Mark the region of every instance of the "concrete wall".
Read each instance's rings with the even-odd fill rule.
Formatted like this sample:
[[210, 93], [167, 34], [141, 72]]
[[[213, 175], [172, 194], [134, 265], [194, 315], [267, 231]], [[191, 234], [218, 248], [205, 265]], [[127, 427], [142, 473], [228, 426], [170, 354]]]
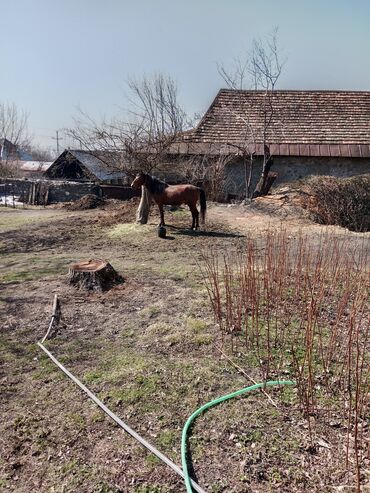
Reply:
[[[292, 182], [313, 175], [329, 175], [339, 177], [347, 177], [366, 173], [370, 173], [370, 159], [354, 158], [297, 157], [289, 156], [276, 156], [271, 171], [278, 173], [278, 175], [275, 185]], [[245, 172], [242, 160], [238, 160], [227, 165], [227, 169], [225, 183], [225, 193], [239, 197], [245, 196]], [[262, 165], [262, 158], [256, 158], [254, 162], [254, 171], [252, 175], [252, 184], [251, 189], [254, 189], [260, 177]]]
[[0, 179], [0, 197], [6, 195], [11, 195], [20, 196], [21, 201], [28, 202], [31, 195], [31, 190], [35, 183], [37, 186], [37, 194], [36, 201], [43, 205], [46, 193], [48, 190], [47, 199], [48, 204], [54, 203], [75, 201], [87, 194], [92, 194], [107, 198], [113, 198], [121, 200], [127, 200], [141, 195], [141, 190], [135, 190], [127, 186], [99, 185], [93, 183], [83, 182], [78, 182], [43, 180], [35, 180], [15, 179]]
[[27, 180], [22, 179], [10, 178], [0, 178], [0, 195], [11, 195], [13, 194], [19, 196], [28, 195], [29, 191], [31, 187], [31, 182]]
[[22, 201], [27, 202], [32, 188], [34, 184], [43, 184], [43, 194], [48, 188], [47, 204], [53, 203], [75, 201], [87, 194], [102, 195], [100, 186], [93, 183], [63, 182], [58, 181], [42, 180], [5, 179], [0, 179], [0, 193], [10, 195], [14, 194], [20, 196]]

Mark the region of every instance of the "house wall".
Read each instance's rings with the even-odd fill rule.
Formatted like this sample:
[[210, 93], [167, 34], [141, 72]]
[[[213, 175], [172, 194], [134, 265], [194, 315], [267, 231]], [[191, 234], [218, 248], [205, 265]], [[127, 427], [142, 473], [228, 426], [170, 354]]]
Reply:
[[42, 179], [44, 174], [44, 172], [43, 170], [33, 171], [25, 170], [21, 170], [20, 172], [20, 176], [25, 179], [31, 179], [29, 180], [36, 179]]
[[[329, 175], [337, 177], [347, 177], [366, 173], [370, 173], [370, 158], [342, 158], [310, 157], [276, 156], [271, 171], [278, 173], [278, 175], [275, 185], [292, 182], [313, 175]], [[227, 165], [225, 184], [225, 194], [231, 196], [242, 197], [245, 193], [245, 172], [242, 160], [238, 160]], [[251, 189], [254, 189], [260, 177], [262, 166], [262, 158], [257, 158], [254, 162], [254, 171], [252, 175], [252, 182]]]

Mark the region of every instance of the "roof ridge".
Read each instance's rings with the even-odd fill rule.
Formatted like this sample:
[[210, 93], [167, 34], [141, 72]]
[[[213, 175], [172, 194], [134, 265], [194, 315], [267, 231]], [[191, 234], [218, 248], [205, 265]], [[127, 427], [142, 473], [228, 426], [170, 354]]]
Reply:
[[[284, 92], [289, 93], [334, 93], [357, 94], [355, 93], [364, 94], [370, 94], [370, 90], [355, 90], [323, 89], [275, 89], [271, 92], [276, 93], [280, 93]], [[240, 89], [222, 88], [218, 90], [215, 100], [219, 94], [223, 92], [238, 93], [238, 92], [245, 93], [264, 93], [267, 91], [264, 89]]]
[[[346, 146], [353, 145], [365, 146], [367, 150], [361, 151], [361, 157], [370, 155], [370, 91], [312, 90], [291, 90], [280, 89], [274, 91], [272, 120], [267, 130], [267, 139], [270, 143], [281, 144], [289, 142], [299, 145], [309, 145], [315, 143]], [[257, 142], [261, 140], [261, 133], [264, 125], [263, 110], [265, 90], [248, 90], [220, 89], [211, 104], [194, 130], [185, 140], [187, 144], [196, 143], [212, 143], [216, 145], [226, 143], [236, 143], [247, 140]]]

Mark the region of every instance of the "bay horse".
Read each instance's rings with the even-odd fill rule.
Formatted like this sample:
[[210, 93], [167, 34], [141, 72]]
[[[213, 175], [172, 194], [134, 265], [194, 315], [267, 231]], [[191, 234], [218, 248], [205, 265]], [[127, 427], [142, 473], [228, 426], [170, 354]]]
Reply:
[[188, 205], [192, 215], [192, 224], [191, 229], [199, 229], [199, 214], [196, 203], [199, 199], [200, 205], [201, 224], [205, 224], [206, 204], [206, 196], [203, 189], [190, 184], [170, 185], [146, 173], [140, 172], [133, 181], [131, 185], [132, 188], [138, 188], [142, 186], [146, 187], [152, 196], [158, 206], [160, 214], [160, 222], [159, 226], [165, 226], [163, 205], [180, 205], [184, 204]]

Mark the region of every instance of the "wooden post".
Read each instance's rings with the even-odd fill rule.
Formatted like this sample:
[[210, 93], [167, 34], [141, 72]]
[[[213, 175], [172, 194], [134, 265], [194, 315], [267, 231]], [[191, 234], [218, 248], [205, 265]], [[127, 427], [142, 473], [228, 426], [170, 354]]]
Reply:
[[146, 187], [142, 186], [141, 189], [142, 195], [141, 193], [141, 198], [138, 209], [136, 215], [136, 222], [140, 224], [147, 224], [149, 216], [150, 208], [152, 199], [151, 196], [150, 192], [148, 191]]
[[55, 294], [53, 303], [52, 314], [47, 331], [41, 342], [44, 343], [44, 342], [48, 337], [54, 324], [58, 324], [61, 318], [61, 311], [60, 304], [58, 298], [59, 297]]

